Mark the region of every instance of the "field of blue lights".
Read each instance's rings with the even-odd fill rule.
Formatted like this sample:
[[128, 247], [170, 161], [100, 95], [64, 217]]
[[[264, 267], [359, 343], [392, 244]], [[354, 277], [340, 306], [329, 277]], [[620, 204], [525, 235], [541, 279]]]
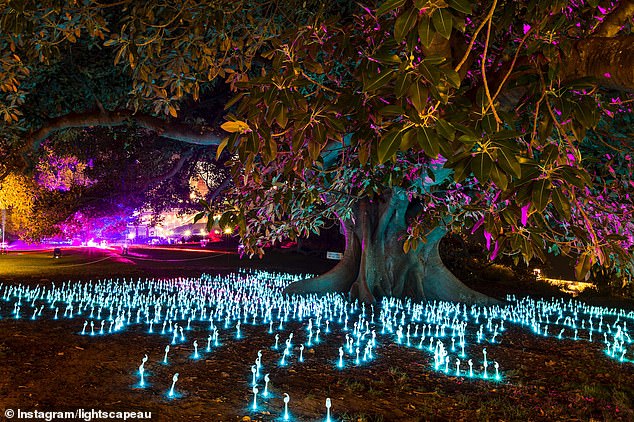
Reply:
[[[119, 388], [138, 391], [152, 387], [161, 389], [165, 402], [172, 403], [187, 399], [187, 392], [179, 384], [179, 361], [203, 361], [231, 342], [249, 342], [249, 334], [256, 330], [270, 339], [267, 349], [252, 350], [251, 365], [244, 367], [243, 384], [234, 387], [244, 390], [250, 401], [235, 413], [256, 415], [263, 411], [275, 420], [293, 420], [294, 391], [283, 391], [270, 370], [281, 367], [301, 370], [313, 362], [329, 362], [332, 368], [343, 373], [354, 367], [369, 367], [383, 358], [383, 350], [388, 347], [406, 348], [416, 352], [420, 362], [430, 371], [448, 377], [492, 383], [508, 383], [504, 372], [514, 369], [511, 362], [505, 362], [492, 352], [492, 346], [501, 343], [509, 327], [519, 327], [537, 336], [600, 344], [606, 357], [624, 365], [632, 365], [634, 358], [630, 331], [634, 323], [634, 312], [619, 309], [590, 306], [570, 299], [540, 300], [507, 296], [507, 304], [484, 307], [445, 302], [416, 303], [409, 300], [384, 299], [375, 306], [351, 302], [338, 293], [321, 296], [286, 296], [281, 293], [286, 284], [307, 276], [253, 271], [241, 271], [228, 276], [203, 275], [199, 278], [136, 280], [111, 279], [94, 281], [55, 283], [47, 285], [0, 285], [0, 323], [13, 320], [31, 321], [35, 324], [44, 319], [72, 321], [76, 329], [71, 335], [83, 336], [105, 342], [121, 333], [133, 331], [157, 338], [165, 344], [160, 356], [139, 355], [137, 361], [129, 362], [131, 384]], [[324, 394], [321, 400], [323, 404], [323, 421], [335, 420], [346, 404]], [[159, 378], [152, 369], [158, 366], [169, 369], [170, 376]]]

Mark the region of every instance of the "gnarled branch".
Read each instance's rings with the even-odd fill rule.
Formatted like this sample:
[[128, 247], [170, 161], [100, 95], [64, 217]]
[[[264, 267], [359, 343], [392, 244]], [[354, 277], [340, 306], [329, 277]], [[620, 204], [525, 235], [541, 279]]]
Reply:
[[126, 110], [101, 112], [75, 113], [62, 116], [47, 121], [43, 126], [26, 137], [26, 147], [37, 148], [41, 142], [56, 131], [68, 128], [74, 128], [98, 126], [106, 126], [111, 127], [129, 124], [135, 124], [141, 127], [152, 131], [165, 138], [198, 145], [219, 145], [223, 137], [207, 129], [195, 128], [186, 124], [168, 121], [152, 116], [140, 113], [136, 113]]

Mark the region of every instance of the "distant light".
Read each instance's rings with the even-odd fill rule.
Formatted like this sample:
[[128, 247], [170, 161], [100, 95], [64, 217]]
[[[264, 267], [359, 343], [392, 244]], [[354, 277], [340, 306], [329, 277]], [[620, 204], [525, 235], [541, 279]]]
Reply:
[[184, 233], [184, 235], [188, 237], [191, 236], [192, 233], [191, 230], [186, 230]]
[[132, 233], [129, 233], [127, 237], [128, 237], [128, 239], [132, 240], [136, 237], [135, 233], [131, 232]]
[[215, 228], [214, 233], [217, 235], [221, 233], [221, 231], [217, 229], [216, 229]]
[[228, 227], [224, 229], [224, 233], [227, 234], [232, 234], [233, 232], [232, 228]]
[[207, 233], [205, 229], [200, 229], [200, 235], [205, 236], [207, 235]]

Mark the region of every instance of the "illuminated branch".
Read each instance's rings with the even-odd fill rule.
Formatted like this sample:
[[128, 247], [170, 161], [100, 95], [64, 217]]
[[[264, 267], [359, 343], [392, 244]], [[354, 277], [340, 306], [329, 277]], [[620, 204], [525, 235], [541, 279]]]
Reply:
[[30, 147], [34, 149], [38, 148], [41, 142], [53, 133], [62, 129], [101, 126], [111, 127], [129, 124], [135, 124], [140, 127], [154, 132], [161, 137], [198, 145], [216, 146], [220, 144], [221, 137], [207, 129], [195, 128], [189, 125], [175, 122], [171, 122], [155, 117], [129, 111], [117, 111], [113, 112], [99, 112], [70, 114], [49, 120], [39, 129], [29, 135], [26, 139], [26, 148]]

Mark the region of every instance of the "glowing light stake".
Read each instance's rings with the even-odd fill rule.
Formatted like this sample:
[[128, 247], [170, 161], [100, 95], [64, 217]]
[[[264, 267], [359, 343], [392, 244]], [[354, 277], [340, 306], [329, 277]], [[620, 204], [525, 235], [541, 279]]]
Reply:
[[279, 334], [276, 334], [275, 337], [275, 344], [273, 348], [276, 349], [278, 349], [279, 339]]
[[268, 385], [270, 381], [269, 374], [265, 374], [264, 379], [265, 383], [265, 387], [263, 392], [263, 396], [266, 397], [270, 396], [269, 395], [268, 389]]
[[144, 376], [144, 372], [145, 372], [143, 364], [142, 363], [139, 367], [140, 381], [139, 385], [141, 388], [145, 387]]
[[165, 348], [165, 352], [163, 362], [163, 364], [167, 364], [168, 362], [168, 353], [170, 349], [170, 347], [168, 344]]
[[283, 352], [282, 358], [280, 362], [280, 366], [286, 366], [286, 356], [288, 356], [290, 352], [289, 352], [288, 348], [285, 348]]
[[344, 354], [343, 347], [339, 347], [339, 357], [338, 366], [339, 368], [343, 368], [343, 356]]
[[255, 386], [257, 383], [257, 375], [256, 377], [257, 372], [256, 365], [252, 365], [251, 367], [252, 377], [252, 386]]
[[302, 343], [300, 346], [300, 349], [299, 362], [303, 362], [304, 361], [303, 356], [304, 345]]
[[174, 392], [175, 385], [178, 380], [179, 373], [176, 373], [173, 375], [171, 387], [169, 391], [168, 396], [171, 398], [173, 398], [175, 393]]
[[326, 422], [331, 422], [330, 410], [331, 408], [331, 400], [330, 398], [326, 398], [326, 402], [325, 403], [327, 411]]
[[88, 321], [84, 321], [83, 328], [81, 334], [81, 335], [85, 335], [87, 324], [88, 326]]
[[468, 360], [469, 370], [469, 377], [473, 377], [474, 376], [473, 371], [473, 363], [471, 359]]
[[196, 340], [193, 343], [194, 349], [194, 353], [193, 358], [195, 359], [199, 359], [198, 346], [198, 344]]
[[253, 403], [252, 408], [254, 411], [257, 410], [257, 395], [259, 391], [257, 387], [253, 386], [252, 391], [254, 395], [253, 399]]
[[207, 339], [207, 343], [206, 350], [208, 353], [211, 349], [211, 347], [212, 335], [209, 335]]
[[495, 375], [495, 380], [498, 381], [500, 380], [499, 369], [499, 363], [496, 361], [494, 361]]
[[284, 399], [283, 399], [285, 407], [284, 414], [284, 420], [289, 420], [288, 405], [288, 404], [290, 400], [290, 396], [286, 393], [284, 393]]

